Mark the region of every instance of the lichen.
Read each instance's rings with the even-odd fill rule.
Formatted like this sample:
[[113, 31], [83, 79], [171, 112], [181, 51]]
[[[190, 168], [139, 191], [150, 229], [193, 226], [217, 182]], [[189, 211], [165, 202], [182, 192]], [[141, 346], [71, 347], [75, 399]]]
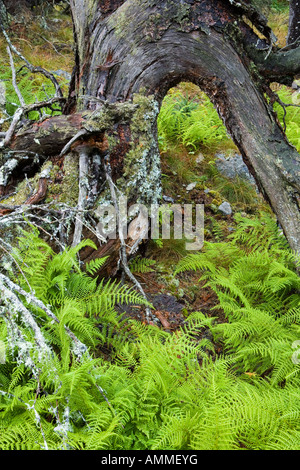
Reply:
[[14, 158], [10, 158], [1, 166], [0, 171], [0, 185], [5, 186], [7, 186], [6, 185], [11, 174], [13, 170], [17, 167], [18, 163], [18, 160]]

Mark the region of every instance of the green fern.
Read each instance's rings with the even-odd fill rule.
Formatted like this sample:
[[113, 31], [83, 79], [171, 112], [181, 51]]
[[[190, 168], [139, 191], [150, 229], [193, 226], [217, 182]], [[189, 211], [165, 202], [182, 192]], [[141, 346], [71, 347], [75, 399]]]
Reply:
[[[266, 217], [258, 219], [249, 219], [237, 218], [238, 225], [230, 243], [224, 249], [224, 259], [219, 258], [223, 244], [207, 244], [203, 252], [191, 255], [181, 260], [177, 268], [178, 272], [193, 269], [202, 270], [202, 279], [207, 279], [209, 285], [216, 293], [220, 302], [218, 308], [222, 307], [229, 322], [213, 325], [211, 330], [215, 338], [223, 342], [226, 353], [236, 356], [236, 365], [241, 373], [251, 372], [259, 376], [267, 375], [272, 385], [297, 380], [300, 368], [291, 362], [292, 350], [291, 345], [300, 337], [299, 316], [299, 308], [300, 298], [299, 294], [300, 282], [295, 263], [297, 257], [288, 249], [286, 241], [279, 232], [278, 228], [272, 219]], [[231, 263], [227, 262], [227, 253], [230, 253]]]
[[129, 264], [130, 270], [134, 273], [145, 273], [152, 272], [154, 271], [153, 266], [155, 266], [156, 262], [155, 260], [143, 258], [140, 256], [136, 256]]
[[[45, 77], [37, 74], [33, 75], [25, 69], [23, 67], [19, 72], [17, 78], [17, 83], [26, 105], [49, 100], [49, 96], [54, 96], [55, 92], [54, 85], [49, 81], [45, 81]], [[15, 90], [12, 84], [11, 75], [11, 68], [5, 64], [0, 67], [1, 79], [6, 83], [6, 110], [8, 115], [12, 116], [20, 104]], [[54, 105], [52, 109], [48, 108], [43, 109], [48, 116], [61, 114], [61, 112], [58, 105]], [[32, 120], [37, 120], [41, 117], [38, 111], [31, 111], [27, 117]], [[61, 80], [60, 86], [67, 86], [67, 80]], [[22, 64], [19, 60], [20, 68]]]

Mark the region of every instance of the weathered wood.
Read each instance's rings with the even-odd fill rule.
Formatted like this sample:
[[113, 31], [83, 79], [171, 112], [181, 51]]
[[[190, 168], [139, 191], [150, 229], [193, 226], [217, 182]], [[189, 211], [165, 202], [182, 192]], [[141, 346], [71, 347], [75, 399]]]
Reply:
[[84, 211], [86, 206], [86, 202], [88, 195], [88, 172], [89, 152], [89, 148], [85, 145], [83, 145], [79, 147], [78, 146], [77, 150], [79, 154], [79, 189], [78, 206], [77, 204], [78, 211], [76, 215], [75, 227], [74, 232], [72, 246], [76, 247], [80, 243], [82, 234], [83, 223]]
[[26, 200], [24, 204], [29, 205], [33, 205], [38, 203], [44, 199], [46, 195], [48, 185], [47, 178], [40, 178], [38, 183], [38, 187], [37, 191]]
[[84, 121], [82, 114], [73, 114], [75, 115], [63, 116], [57, 116], [32, 124], [27, 127], [23, 128], [15, 135], [10, 148], [14, 150], [27, 150], [42, 156], [51, 156], [59, 154], [62, 149], [76, 133], [76, 129], [81, 129]]

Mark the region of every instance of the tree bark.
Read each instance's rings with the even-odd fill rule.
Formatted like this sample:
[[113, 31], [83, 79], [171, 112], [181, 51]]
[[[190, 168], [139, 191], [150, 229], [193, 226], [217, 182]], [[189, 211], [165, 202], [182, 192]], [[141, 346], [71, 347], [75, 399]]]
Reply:
[[[263, 95], [262, 83], [268, 84], [270, 79], [285, 81], [299, 71], [299, 62], [294, 59], [300, 48], [284, 54], [275, 49], [269, 54], [272, 44], [272, 34], [262, 16], [254, 10], [248, 2], [231, 2], [209, 1], [176, 3], [167, 1], [155, 2], [147, 1], [105, 2], [105, 9], [96, 2], [71, 0], [71, 5], [74, 18], [79, 66], [77, 72], [77, 108], [95, 109], [96, 105], [86, 95], [107, 99], [112, 102], [132, 100], [136, 94], [143, 94], [159, 106], [168, 89], [183, 80], [194, 82], [211, 98], [250, 170], [278, 218], [292, 248], [296, 250], [300, 249], [299, 183], [300, 161], [298, 153], [289, 143]], [[158, 153], [157, 145], [153, 144], [146, 157], [148, 161], [156, 161]], [[259, 39], [251, 25], [244, 21], [245, 13], [265, 37]], [[136, 193], [142, 199], [145, 186], [136, 178]], [[154, 131], [156, 116], [154, 112], [152, 125]], [[121, 157], [126, 160], [126, 154]]]
[[[159, 202], [161, 197], [160, 170], [160, 158], [157, 141], [156, 120], [162, 100], [169, 89], [184, 80], [193, 82], [208, 94], [263, 193], [277, 216], [292, 249], [300, 251], [300, 157], [295, 148], [290, 145], [265, 95], [272, 80], [290, 84], [300, 67], [300, 47], [283, 52], [273, 45], [274, 37], [265, 19], [249, 1], [219, 0], [184, 1], [118, 0], [70, 0], [76, 48], [76, 58], [66, 111], [74, 113], [69, 116], [61, 116], [20, 131], [12, 142], [12, 148], [33, 148], [38, 127], [44, 129], [34, 150], [50, 155], [61, 151], [70, 137], [85, 128], [88, 134], [81, 136], [80, 143], [86, 145], [90, 139], [91, 154], [97, 154], [100, 158], [109, 155], [114, 183], [130, 202], [141, 202], [148, 205]], [[97, 198], [97, 205], [109, 199], [107, 189]]]

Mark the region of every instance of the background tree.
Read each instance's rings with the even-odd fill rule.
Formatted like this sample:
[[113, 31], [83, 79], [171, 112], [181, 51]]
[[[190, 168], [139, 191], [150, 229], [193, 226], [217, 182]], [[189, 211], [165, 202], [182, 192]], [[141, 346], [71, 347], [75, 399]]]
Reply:
[[299, 41], [300, 33], [300, 4], [299, 0], [290, 0], [290, 6], [289, 27], [289, 31], [287, 40], [287, 44], [294, 44], [294, 43]]

